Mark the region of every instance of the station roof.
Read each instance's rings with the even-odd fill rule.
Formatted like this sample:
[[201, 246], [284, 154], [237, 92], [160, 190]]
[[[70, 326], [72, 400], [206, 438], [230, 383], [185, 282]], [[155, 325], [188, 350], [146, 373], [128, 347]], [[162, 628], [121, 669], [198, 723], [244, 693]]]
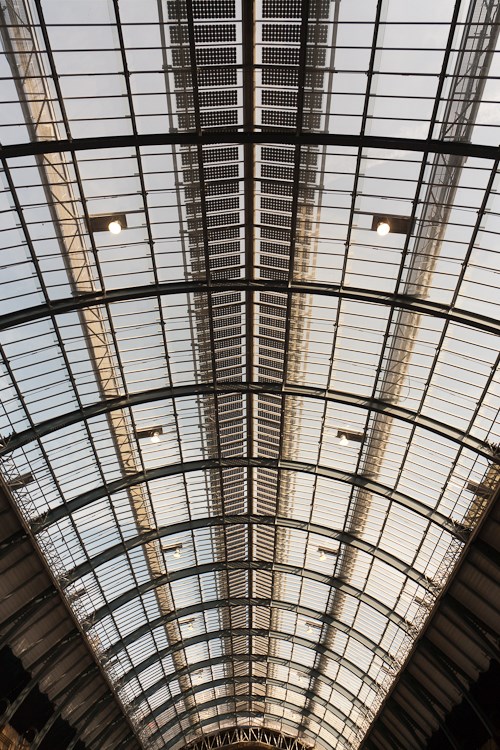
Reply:
[[[7, 0], [1, 10], [2, 275], [0, 281], [0, 426], [3, 485], [132, 727], [141, 748], [176, 750], [221, 732], [252, 728], [325, 750], [359, 747], [495, 494], [499, 458], [498, 294], [500, 211], [498, 190], [500, 59], [497, 49], [500, 3], [491, 1], [402, 3], [391, 0], [86, 0]], [[105, 747], [111, 736], [104, 727], [88, 746]]]

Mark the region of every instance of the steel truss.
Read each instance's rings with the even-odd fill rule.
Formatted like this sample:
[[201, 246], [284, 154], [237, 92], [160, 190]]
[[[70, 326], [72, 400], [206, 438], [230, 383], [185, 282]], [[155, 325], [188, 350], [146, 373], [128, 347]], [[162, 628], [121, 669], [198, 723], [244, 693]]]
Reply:
[[230, 745], [244, 743], [261, 743], [276, 748], [276, 750], [305, 750], [305, 747], [297, 737], [293, 737], [261, 727], [237, 727], [237, 728], [208, 735], [199, 740], [194, 742], [187, 746], [186, 750], [220, 750]]

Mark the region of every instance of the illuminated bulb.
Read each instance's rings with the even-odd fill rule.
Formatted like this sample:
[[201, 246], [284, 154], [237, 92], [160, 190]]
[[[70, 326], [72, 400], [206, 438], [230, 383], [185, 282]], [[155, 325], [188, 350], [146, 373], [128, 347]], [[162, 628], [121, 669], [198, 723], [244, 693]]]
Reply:
[[320, 552], [319, 557], [321, 561], [324, 561], [326, 559], [326, 555], [324, 550], [320, 550]]
[[381, 236], [385, 236], [389, 233], [391, 228], [390, 225], [387, 220], [382, 220], [378, 222], [376, 230], [378, 235]]
[[111, 234], [117, 235], [121, 233], [122, 227], [120, 221], [116, 220], [112, 220], [108, 225], [108, 229]]
[[311, 627], [310, 624], [307, 628], [307, 633], [312, 633], [313, 631], [312, 625]]
[[194, 626], [192, 622], [191, 621], [188, 625], [188, 630], [192, 631], [194, 628]]
[[181, 551], [180, 547], [177, 547], [174, 552], [173, 557], [177, 559], [181, 557]]
[[159, 443], [160, 441], [160, 432], [158, 431], [154, 431], [151, 436], [151, 443]]
[[340, 438], [339, 443], [342, 446], [347, 446], [349, 445], [349, 441], [344, 433], [343, 432]]

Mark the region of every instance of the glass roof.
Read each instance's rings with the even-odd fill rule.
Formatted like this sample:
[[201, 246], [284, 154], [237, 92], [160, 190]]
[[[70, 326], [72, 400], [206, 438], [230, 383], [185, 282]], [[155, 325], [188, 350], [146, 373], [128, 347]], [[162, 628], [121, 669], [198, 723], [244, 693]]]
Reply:
[[[2, 476], [145, 748], [180, 748], [197, 738], [234, 726], [265, 726], [321, 748], [357, 748], [442, 590], [483, 510], [488, 474], [499, 441], [498, 300], [500, 209], [498, 170], [500, 58], [497, 48], [500, 7], [494, 0], [397, 2], [392, 0], [136, 0], [6, 0], [0, 11], [2, 45], [0, 355]], [[387, 236], [375, 231], [381, 219], [391, 224]], [[106, 230], [113, 218], [122, 224], [119, 235]]]

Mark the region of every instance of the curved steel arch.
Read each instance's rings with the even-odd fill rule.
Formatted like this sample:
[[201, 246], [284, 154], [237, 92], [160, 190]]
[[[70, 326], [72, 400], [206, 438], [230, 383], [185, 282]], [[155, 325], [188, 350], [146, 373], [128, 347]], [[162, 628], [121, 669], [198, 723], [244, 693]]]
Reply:
[[467, 156], [480, 159], [496, 160], [499, 156], [499, 149], [495, 146], [474, 143], [463, 140], [423, 139], [355, 134], [316, 132], [312, 133], [281, 130], [261, 131], [249, 130], [216, 132], [205, 130], [199, 133], [194, 131], [150, 133], [86, 137], [72, 139], [38, 140], [27, 143], [6, 144], [2, 146], [2, 158], [7, 159], [44, 154], [66, 152], [74, 153], [80, 151], [116, 148], [141, 148], [149, 146], [193, 145], [198, 146], [221, 144], [285, 144], [297, 146], [305, 146], [318, 145], [403, 151], [448, 155]]
[[241, 606], [267, 607], [296, 613], [298, 615], [315, 618], [327, 626], [334, 627], [342, 632], [349, 634], [360, 643], [385, 661], [392, 661], [390, 654], [377, 644], [358, 631], [324, 612], [287, 601], [271, 598], [247, 597], [230, 597], [222, 599], [215, 599], [201, 602], [178, 609], [167, 615], [163, 615], [142, 625], [125, 636], [108, 648], [103, 658], [111, 658], [121, 652], [123, 648], [133, 643], [152, 630], [170, 622], [179, 621], [194, 614], [224, 607]]
[[280, 395], [325, 401], [331, 403], [339, 403], [384, 414], [392, 418], [406, 422], [456, 443], [460, 446], [471, 450], [493, 462], [500, 462], [500, 456], [491, 445], [442, 422], [382, 399], [339, 391], [304, 385], [263, 382], [236, 382], [219, 384], [207, 383], [192, 383], [187, 385], [173, 386], [138, 392], [104, 400], [65, 414], [54, 417], [37, 424], [33, 427], [9, 436], [0, 447], [0, 458], [35, 440], [81, 422], [119, 410], [164, 400], [172, 400], [190, 397], [237, 394]]
[[22, 325], [39, 320], [96, 306], [118, 302], [166, 296], [210, 291], [212, 293], [237, 291], [250, 292], [275, 292], [288, 295], [297, 294], [306, 294], [331, 297], [391, 307], [440, 318], [459, 324], [496, 335], [500, 335], [500, 321], [483, 315], [408, 295], [351, 287], [345, 287], [317, 282], [295, 281], [290, 284], [278, 281], [237, 279], [226, 281], [211, 281], [209, 288], [206, 281], [189, 281], [167, 282], [87, 293], [68, 298], [60, 299], [5, 314], [0, 317], [0, 330]]
[[[221, 638], [228, 635], [245, 636], [264, 636], [274, 640], [291, 642], [309, 649], [314, 645], [315, 651], [340, 664], [363, 682], [371, 689], [375, 690], [378, 686], [377, 682], [351, 661], [341, 656], [323, 644], [313, 642], [300, 636], [273, 630], [258, 628], [227, 628], [223, 629], [205, 632], [182, 640], [168, 646], [149, 656], [134, 667], [133, 674], [139, 674], [150, 666], [178, 651], [200, 643], [204, 643], [217, 638]], [[129, 672], [116, 681], [116, 689], [121, 689], [134, 675]]]
[[370, 595], [352, 586], [343, 580], [302, 567], [275, 562], [246, 560], [232, 561], [212, 562], [175, 571], [145, 582], [110, 601], [90, 615], [93, 625], [132, 600], [164, 585], [196, 576], [201, 576], [207, 573], [240, 570], [274, 571], [299, 576], [308, 580], [312, 580], [338, 590], [362, 602], [404, 630], [408, 631], [408, 622], [392, 609]]
[[[316, 618], [324, 623], [352, 636], [357, 641], [386, 662], [391, 660], [390, 654], [359, 632], [323, 612], [289, 602], [252, 597], [236, 598], [213, 600], [185, 607], [168, 615], [160, 617], [141, 626], [107, 649], [102, 656], [103, 661], [107, 661], [118, 655], [124, 648], [137, 640], [144, 635], [168, 622], [178, 621], [192, 614], [226, 606], [271, 606], [279, 610], [295, 612], [300, 615]], [[352, 702], [357, 703], [357, 698], [318, 670], [306, 669], [306, 674], [315, 673], [316, 678], [334, 688]], [[175, 672], [167, 679], [163, 678], [145, 691], [134, 701], [130, 705], [137, 703], [151, 695], [162, 686], [178, 678], [179, 673]], [[93, 673], [81, 674], [65, 687], [66, 692], [81, 687], [81, 680], [84, 679], [84, 683], [93, 676], [97, 668], [94, 664]], [[229, 657], [225, 655], [215, 660], [208, 660], [209, 664], [223, 663], [227, 660], [242, 659], [243, 655], [239, 654]], [[134, 677], [136, 673], [136, 668], [119, 678], [124, 684]], [[182, 671], [187, 675], [200, 666], [191, 665]], [[283, 666], [291, 666], [289, 660], [282, 659]], [[296, 664], [297, 671], [302, 671], [304, 666]], [[255, 655], [248, 655], [247, 661], [255, 659]], [[268, 661], [270, 657], [266, 655], [261, 661]], [[51, 659], [50, 653], [46, 658]], [[114, 697], [110, 693], [110, 700]]]
[[136, 485], [168, 477], [195, 471], [207, 471], [212, 469], [235, 468], [261, 468], [290, 471], [315, 475], [323, 478], [348, 484], [386, 498], [435, 523], [453, 536], [458, 536], [466, 529], [441, 513], [408, 495], [362, 475], [354, 474], [314, 464], [290, 460], [282, 460], [241, 456], [241, 457], [217, 459], [204, 459], [182, 463], [166, 465], [124, 476], [119, 479], [86, 492], [46, 512], [42, 517], [32, 520], [32, 528], [37, 532], [102, 498]]
[[[296, 732], [297, 728], [297, 724], [284, 717], [256, 710], [246, 709], [238, 712], [238, 716], [242, 717], [257, 718], [274, 722], [278, 722], [291, 728]], [[231, 719], [234, 721], [235, 716], [233, 712], [228, 712], [204, 719], [197, 722], [196, 727], [200, 729], [215, 723], [219, 723], [226, 719]], [[306, 727], [301, 727], [301, 733], [308, 736], [315, 742], [322, 739], [316, 733]], [[178, 735], [177, 735], [163, 746], [161, 750], [170, 750], [178, 740]], [[322, 741], [321, 743], [324, 748], [328, 747], [329, 750], [333, 750]], [[321, 725], [321, 721], [315, 718], [313, 719], [317, 724]], [[190, 741], [189, 745], [193, 744]]]
[[365, 704], [361, 700], [332, 678], [314, 668], [309, 668], [300, 663], [287, 658], [274, 655], [263, 655], [246, 653], [230, 654], [225, 654], [193, 663], [176, 672], [172, 673], [167, 679], [162, 678], [145, 690], [133, 700], [129, 704], [132, 710], [143, 700], [151, 696], [163, 686], [168, 684], [180, 676], [188, 675], [198, 670], [228, 663], [239, 662], [265, 662], [279, 665], [301, 673], [310, 678], [319, 680], [330, 688], [335, 690], [361, 710], [365, 709]]
[[402, 573], [426, 589], [430, 589], [432, 585], [430, 580], [426, 576], [398, 558], [374, 545], [344, 531], [339, 531], [310, 522], [279, 516], [253, 515], [213, 516], [197, 518], [166, 527], [160, 527], [149, 532], [138, 535], [107, 549], [90, 560], [83, 563], [76, 567], [65, 576], [65, 580], [69, 583], [77, 580], [100, 565], [133, 548], [180, 533], [219, 526], [244, 525], [251, 524], [293, 529], [320, 536], [351, 546], [380, 560]]
[[[225, 654], [220, 656], [194, 663], [177, 672], [173, 672], [169, 679], [162, 678], [144, 691], [128, 704], [132, 711], [139, 705], [141, 701], [148, 698], [163, 686], [178, 677], [187, 675], [194, 670], [237, 661], [251, 662], [267, 662], [290, 668], [303, 673], [307, 676], [319, 679], [329, 687], [335, 690], [363, 711], [366, 706], [358, 698], [333, 679], [313, 668], [309, 669], [302, 664], [283, 657], [253, 654], [237, 654], [229, 655]], [[90, 721], [96, 706], [90, 705], [86, 713], [81, 718]], [[106, 726], [95, 739], [96, 743], [100, 741], [102, 735], [106, 735], [109, 730]], [[108, 700], [112, 700], [113, 696], [109, 693]], [[69, 745], [68, 750], [74, 750]], [[75, 737], [75, 744], [79, 738]]]
[[[158, 730], [148, 737], [148, 741], [153, 742], [177, 725], [204, 710], [228, 703], [242, 701], [254, 702], [259, 701], [259, 696], [246, 693], [212, 699], [180, 713], [165, 724], [158, 728]], [[309, 707], [305, 706], [300, 709], [303, 717], [311, 718], [321, 725], [325, 726], [329, 732], [338, 739], [343, 735], [326, 721], [320, 718]], [[261, 701], [282, 706], [291, 711], [298, 713], [296, 705], [285, 700], [266, 695]], [[144, 719], [155, 720], [163, 711], [168, 710], [170, 701], [167, 701], [152, 712]], [[330, 712], [342, 721], [346, 720], [345, 722], [350, 729], [359, 728], [352, 721], [337, 709]], [[327, 711], [329, 704], [324, 698], [315, 695], [315, 700]], [[255, 682], [265, 682], [265, 678], [258, 678]], [[182, 695], [177, 697], [177, 701], [182, 700]], [[298, 721], [296, 727], [301, 726]], [[250, 682], [247, 677], [246, 682]]]

